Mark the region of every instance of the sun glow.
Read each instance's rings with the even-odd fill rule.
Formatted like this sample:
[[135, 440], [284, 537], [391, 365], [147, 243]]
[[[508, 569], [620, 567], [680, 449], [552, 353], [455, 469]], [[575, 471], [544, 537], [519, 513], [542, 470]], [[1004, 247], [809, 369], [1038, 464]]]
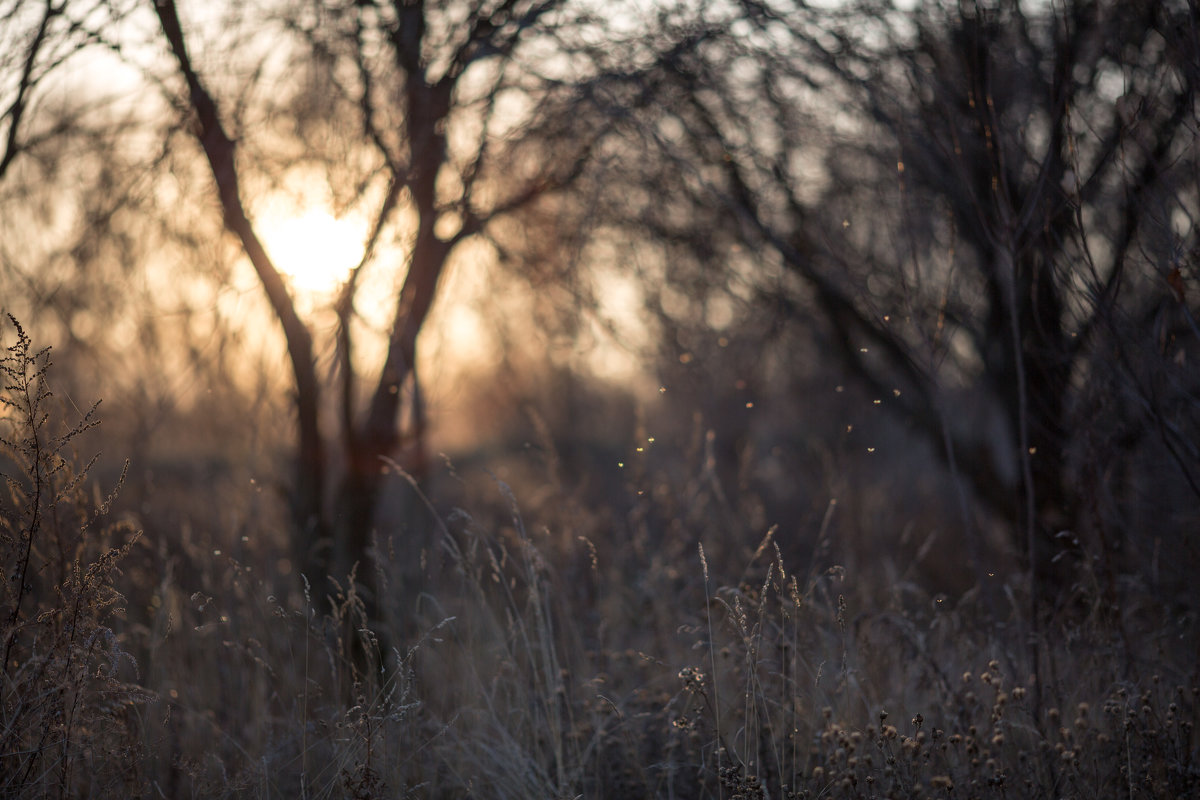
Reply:
[[263, 235], [264, 243], [276, 266], [295, 289], [316, 294], [331, 294], [345, 281], [351, 269], [357, 265], [362, 256], [365, 236], [365, 225], [352, 218], [336, 218], [325, 210], [314, 209], [302, 214], [271, 221], [264, 226]]

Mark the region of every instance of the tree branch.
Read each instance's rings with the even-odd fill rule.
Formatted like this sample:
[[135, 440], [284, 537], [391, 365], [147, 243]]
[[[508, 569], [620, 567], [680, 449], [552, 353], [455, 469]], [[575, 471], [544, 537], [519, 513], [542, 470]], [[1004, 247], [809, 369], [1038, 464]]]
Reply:
[[238, 237], [262, 284], [272, 308], [283, 329], [296, 385], [296, 398], [300, 437], [299, 470], [300, 484], [297, 488], [297, 521], [304, 529], [311, 530], [324, 525], [321, 497], [324, 487], [324, 454], [319, 431], [319, 386], [316, 375], [311, 334], [297, 314], [286, 284], [267, 253], [246, 213], [241, 199], [234, 143], [223, 128], [215, 101], [204, 86], [191, 63], [174, 0], [155, 0], [155, 8], [165, 36], [188, 88], [191, 106], [196, 116], [195, 136], [203, 148], [215, 180], [226, 228]]

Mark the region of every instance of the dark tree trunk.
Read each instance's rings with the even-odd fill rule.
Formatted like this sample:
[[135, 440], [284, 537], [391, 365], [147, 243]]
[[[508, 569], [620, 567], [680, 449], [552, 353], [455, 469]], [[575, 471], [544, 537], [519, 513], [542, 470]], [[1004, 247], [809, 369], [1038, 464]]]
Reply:
[[215, 102], [193, 68], [187, 51], [174, 0], [156, 0], [155, 9], [170, 47], [188, 87], [191, 105], [196, 115], [195, 133], [209, 163], [216, 185], [226, 228], [238, 237], [264, 288], [271, 306], [283, 330], [295, 382], [298, 444], [295, 487], [291, 504], [294, 521], [299, 533], [296, 550], [299, 570], [305, 571], [313, 569], [315, 552], [322, 547], [327, 535], [323, 503], [325, 487], [325, 455], [319, 427], [320, 389], [316, 374], [311, 333], [299, 317], [285, 282], [268, 255], [245, 211], [240, 193], [235, 144], [224, 129]]
[[[406, 70], [407, 136], [411, 148], [408, 186], [418, 218], [417, 235], [409, 261], [409, 269], [397, 301], [384, 365], [360, 427], [346, 430], [346, 477], [340, 492], [337, 545], [332, 567], [336, 575], [344, 575], [356, 562], [372, 618], [382, 611], [375, 573], [377, 565], [371, 551], [383, 477], [387, 470], [386, 458], [393, 458], [405, 443], [401, 423], [404, 386], [410, 384], [416, 425], [406, 435], [416, 440], [423, 436], [415, 362], [418, 335], [428, 316], [453, 242], [442, 241], [434, 232], [439, 213], [437, 205], [437, 176], [446, 156], [444, 121], [449, 111], [452, 84], [446, 80], [429, 86], [413, 49], [421, 44], [409, 30], [398, 32], [394, 40], [400, 66]], [[419, 482], [423, 477], [424, 465], [418, 462], [404, 465]], [[423, 453], [423, 441], [413, 441], [414, 451]], [[408, 22], [420, 26], [419, 18]]]

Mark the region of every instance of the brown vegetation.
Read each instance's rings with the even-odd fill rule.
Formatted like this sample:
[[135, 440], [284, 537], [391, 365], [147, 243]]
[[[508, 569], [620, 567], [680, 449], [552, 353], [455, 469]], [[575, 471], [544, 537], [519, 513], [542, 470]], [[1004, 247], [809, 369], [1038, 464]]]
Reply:
[[0, 797], [1174, 798], [1200, 795], [1197, 544], [1200, 502], [1200, 117], [1200, 21], [1193, 1], [908, 1], [272, 0], [255, 4], [126, 0], [0, 0], [0, 511]]
[[[1114, 606], [1095, 582], [1078, 588], [1091, 602], [1086, 611], [1044, 621], [1036, 634], [1025, 617], [1027, 584], [1013, 575], [995, 579], [1005, 607], [989, 612], [979, 591], [936, 595], [921, 585], [937, 553], [881, 551], [849, 570], [841, 563], [856, 532], [849, 504], [867, 497], [852, 491], [809, 525], [752, 539], [731, 535], [722, 518], [737, 499], [705, 466], [704, 450], [671, 452], [672, 471], [630, 446], [622, 489], [596, 507], [557, 480], [548, 441], [521, 457], [528, 477], [515, 487], [476, 469], [453, 476], [466, 509], [429, 508], [432, 531], [420, 553], [406, 549], [414, 537], [381, 544], [378, 570], [404, 624], [387, 631], [397, 647], [381, 653], [352, 578], [302, 588], [276, 568], [278, 552], [250, 509], [237, 530], [218, 531], [216, 548], [185, 532], [151, 541], [132, 532], [72, 467], [70, 448], [94, 416], [59, 434], [63, 412], [48, 392], [47, 359], [19, 329], [6, 358], [4, 552], [3, 792], [5, 796], [364, 797], [1184, 797], [1200, 789], [1194, 722], [1198, 700], [1194, 609], [1163, 609], [1143, 586], [1129, 585]], [[1034, 706], [1024, 640], [1043, 635], [1042, 706]], [[352, 636], [378, 659], [367, 671], [353, 656]], [[528, 516], [517, 495], [533, 498]]]

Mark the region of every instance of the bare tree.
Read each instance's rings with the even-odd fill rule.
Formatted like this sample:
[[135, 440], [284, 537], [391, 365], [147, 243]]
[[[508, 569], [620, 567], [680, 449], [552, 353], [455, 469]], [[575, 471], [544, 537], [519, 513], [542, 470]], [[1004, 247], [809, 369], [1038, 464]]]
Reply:
[[[144, 103], [131, 103], [120, 82], [138, 80], [136, 69], [121, 69], [126, 48], [137, 45], [126, 24], [138, 5], [132, 2], [101, 0], [56, 0], [48, 2], [9, 2], [0, 4], [0, 277], [5, 307], [59, 342], [59, 386], [65, 390], [95, 377], [98, 364], [130, 344], [116, 345], [106, 334], [105, 320], [134, 319], [142, 297], [126, 280], [144, 253], [156, 247], [148, 224], [136, 237], [134, 219], [142, 219], [152, 204], [143, 176], [160, 154], [141, 150], [126, 134], [143, 126], [150, 111]], [[119, 80], [102, 85], [88, 82], [88, 75], [103, 71]], [[130, 377], [128, 368], [113, 370], [110, 363], [106, 369]]]
[[[251, 158], [234, 133], [242, 109], [233, 98], [222, 99], [197, 67], [173, 0], [156, 0], [155, 9], [184, 89], [194, 134], [208, 161], [227, 229], [237, 237], [253, 265], [286, 338], [296, 391], [299, 471], [294, 512], [301, 534], [301, 569], [343, 575], [367, 557], [385, 460], [406, 448], [412, 455], [405, 468], [419, 475], [423, 462], [424, 411], [415, 371], [418, 338], [456, 248], [470, 239], [491, 236], [497, 222], [550, 200], [573, 185], [590, 156], [612, 131], [611, 115], [589, 115], [590, 126], [576, 121], [580, 105], [596, 106], [595, 87], [609, 80], [621, 55], [586, 6], [551, 0], [507, 0], [481, 3], [365, 2], [351, 4], [299, 3], [284, 6], [271, 29], [293, 49], [294, 82], [277, 87], [292, 122], [286, 134], [306, 159], [337, 175], [335, 190], [351, 201], [374, 203], [363, 261], [349, 273], [336, 302], [336, 413], [342, 478], [331, 501], [321, 413], [324, 388], [317, 369], [313, 331], [297, 311], [296, 300], [262, 242], [247, 202], [245, 174], [270, 172], [272, 154], [260, 152], [263, 164]], [[366, 272], [382, 268], [403, 277], [393, 298], [382, 363], [365, 388], [355, 331]], [[645, 72], [654, 62], [654, 44], [637, 33], [642, 60], [623, 72]]]
[[[818, 11], [802, 3], [743, 2], [725, 35], [676, 60], [674, 88], [663, 88], [656, 116], [640, 130], [677, 169], [670, 185], [700, 210], [678, 214], [669, 207], [635, 220], [688, 256], [672, 269], [675, 280], [695, 281], [687, 263], [710, 266], [706, 286], [727, 286], [730, 262], [744, 278], [746, 250], [759, 255], [752, 284], [764, 308], [821, 321], [831, 352], [884, 404], [925, 436], [995, 514], [1010, 522], [1038, 584], [1064, 588], [1072, 574], [1063, 552], [1081, 545], [1102, 561], [1114, 553], [1135, 517], [1136, 500], [1173, 503], [1175, 531], [1183, 531], [1200, 492], [1200, 452], [1196, 444], [1200, 389], [1188, 367], [1200, 338], [1195, 316], [1198, 193], [1195, 8], [1182, 3], [1071, 3], [1034, 11], [1018, 3], [928, 4], [911, 11], [886, 2], [863, 2]], [[1152, 450], [1169, 469], [1169, 484], [1149, 487], [1137, 474]]]
[[[4, 178], [16, 158], [44, 132], [31, 131], [26, 112], [37, 103], [38, 95], [48, 77], [70, 57], [82, 50], [87, 40], [87, 31], [72, 24], [66, 3], [50, 0], [36, 5], [14, 1], [0, 5], [2, 55], [0, 55], [0, 72], [5, 78], [0, 97], [0, 130], [3, 140], [3, 148], [0, 152], [0, 181]], [[75, 12], [81, 3], [70, 7]]]

